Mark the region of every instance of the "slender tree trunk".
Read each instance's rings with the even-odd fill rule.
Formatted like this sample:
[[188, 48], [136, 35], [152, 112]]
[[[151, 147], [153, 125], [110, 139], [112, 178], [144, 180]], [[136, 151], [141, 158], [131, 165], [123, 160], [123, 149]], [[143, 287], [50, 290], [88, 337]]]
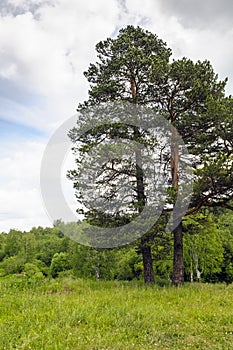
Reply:
[[190, 280], [192, 284], [193, 282], [193, 274], [194, 276], [193, 270], [193, 266], [192, 261], [191, 259], [191, 264], [190, 271], [191, 269], [190, 274]]
[[181, 223], [174, 229], [173, 233], [174, 237], [174, 244], [173, 265], [173, 273], [172, 284], [175, 286], [179, 286], [183, 284], [184, 282], [184, 269], [183, 248], [183, 232], [182, 225]]
[[204, 270], [200, 271], [199, 268], [199, 260], [197, 255], [196, 258], [196, 270], [197, 280], [199, 284], [201, 281], [201, 275], [203, 271]]
[[97, 267], [95, 271], [96, 277], [96, 281], [99, 281], [100, 276], [99, 273], [99, 268]]
[[148, 236], [144, 236], [141, 240], [141, 251], [143, 259], [143, 266], [144, 278], [144, 282], [147, 284], [153, 284], [155, 283], [153, 267], [152, 253], [151, 251], [150, 240]]
[[[173, 273], [172, 284], [175, 286], [181, 286], [184, 282], [184, 269], [183, 246], [183, 232], [182, 223], [181, 221], [173, 231], [174, 241], [173, 264]], [[177, 139], [177, 130], [173, 128], [173, 133], [171, 143], [171, 163], [172, 183], [173, 187], [178, 191], [179, 187], [179, 145]], [[174, 217], [174, 224], [178, 218], [174, 216], [178, 214], [173, 213]]]
[[197, 271], [197, 280], [199, 284], [201, 281], [201, 271], [197, 269], [196, 273]]
[[[153, 263], [150, 242], [150, 238], [148, 234], [145, 234], [141, 239], [140, 243], [143, 262], [144, 282], [147, 283], [153, 284], [155, 282], [154, 279]], [[141, 213], [144, 208], [146, 201], [144, 189], [144, 184], [142, 164], [142, 159], [141, 150], [140, 148], [135, 151], [136, 161], [136, 170], [137, 192], [137, 198], [138, 210], [139, 214]], [[136, 134], [138, 130], [135, 130]]]
[[[139, 215], [145, 207], [146, 202], [144, 186], [143, 161], [142, 163], [142, 153], [140, 145], [135, 151], [136, 169], [136, 175], [137, 197], [137, 202]], [[150, 242], [150, 238], [148, 235], [144, 235], [141, 239], [140, 246], [140, 250], [142, 254], [143, 262], [144, 282], [147, 283], [154, 284], [154, 278], [153, 263]], [[131, 78], [130, 82], [131, 86], [131, 91], [133, 103], [137, 104], [136, 103], [137, 95], [137, 89], [135, 79]], [[140, 136], [139, 128], [135, 126], [134, 129], [134, 138], [136, 142]]]

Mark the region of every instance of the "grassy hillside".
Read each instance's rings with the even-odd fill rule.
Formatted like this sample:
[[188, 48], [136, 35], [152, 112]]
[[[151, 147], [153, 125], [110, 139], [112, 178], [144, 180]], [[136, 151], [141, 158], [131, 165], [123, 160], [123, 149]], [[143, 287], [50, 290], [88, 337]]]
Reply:
[[164, 287], [146, 287], [137, 282], [98, 282], [79, 280], [68, 278], [53, 280], [29, 281], [22, 277], [0, 278], [0, 350], [7, 349], [69, 350], [84, 349], [88, 350], [117, 349], [121, 350], [134, 349], [157, 349], [161, 350], [204, 349], [233, 349], [233, 286], [202, 284], [186, 285], [182, 288]]

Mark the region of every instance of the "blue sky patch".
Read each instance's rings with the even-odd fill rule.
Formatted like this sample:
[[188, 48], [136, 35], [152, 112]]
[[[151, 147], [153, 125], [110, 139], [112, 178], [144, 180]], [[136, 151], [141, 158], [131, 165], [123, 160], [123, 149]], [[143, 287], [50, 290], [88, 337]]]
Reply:
[[7, 121], [3, 119], [0, 119], [0, 139], [9, 139], [13, 137], [25, 137], [29, 138], [38, 137], [44, 136], [44, 132], [41, 131], [32, 127], [13, 122]]

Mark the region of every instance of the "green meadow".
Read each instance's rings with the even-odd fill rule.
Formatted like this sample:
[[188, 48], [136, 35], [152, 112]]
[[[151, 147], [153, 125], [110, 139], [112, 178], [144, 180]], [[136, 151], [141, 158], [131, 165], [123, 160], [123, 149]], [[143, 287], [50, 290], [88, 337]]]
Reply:
[[22, 276], [0, 278], [0, 350], [20, 349], [47, 350], [85, 350], [100, 350], [105, 349], [112, 350], [143, 349], [147, 350], [154, 349], [164, 350], [199, 349], [233, 349], [233, 285], [217, 284], [187, 284], [179, 288], [172, 287], [146, 286], [139, 282], [96, 281], [67, 278], [35, 280], [30, 280]]

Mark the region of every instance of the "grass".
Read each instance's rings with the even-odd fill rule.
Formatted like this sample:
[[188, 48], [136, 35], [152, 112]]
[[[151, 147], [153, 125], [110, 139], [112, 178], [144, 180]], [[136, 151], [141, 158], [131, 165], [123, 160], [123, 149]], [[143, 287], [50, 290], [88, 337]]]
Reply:
[[229, 350], [233, 348], [233, 285], [187, 284], [183, 288], [163, 287], [146, 287], [138, 282], [99, 282], [79, 280], [68, 278], [29, 283], [22, 277], [0, 278], [0, 350], [18, 349], [53, 350], [100, 350], [105, 349], [134, 350], [167, 349], [171, 350], [194, 349], [220, 349]]

